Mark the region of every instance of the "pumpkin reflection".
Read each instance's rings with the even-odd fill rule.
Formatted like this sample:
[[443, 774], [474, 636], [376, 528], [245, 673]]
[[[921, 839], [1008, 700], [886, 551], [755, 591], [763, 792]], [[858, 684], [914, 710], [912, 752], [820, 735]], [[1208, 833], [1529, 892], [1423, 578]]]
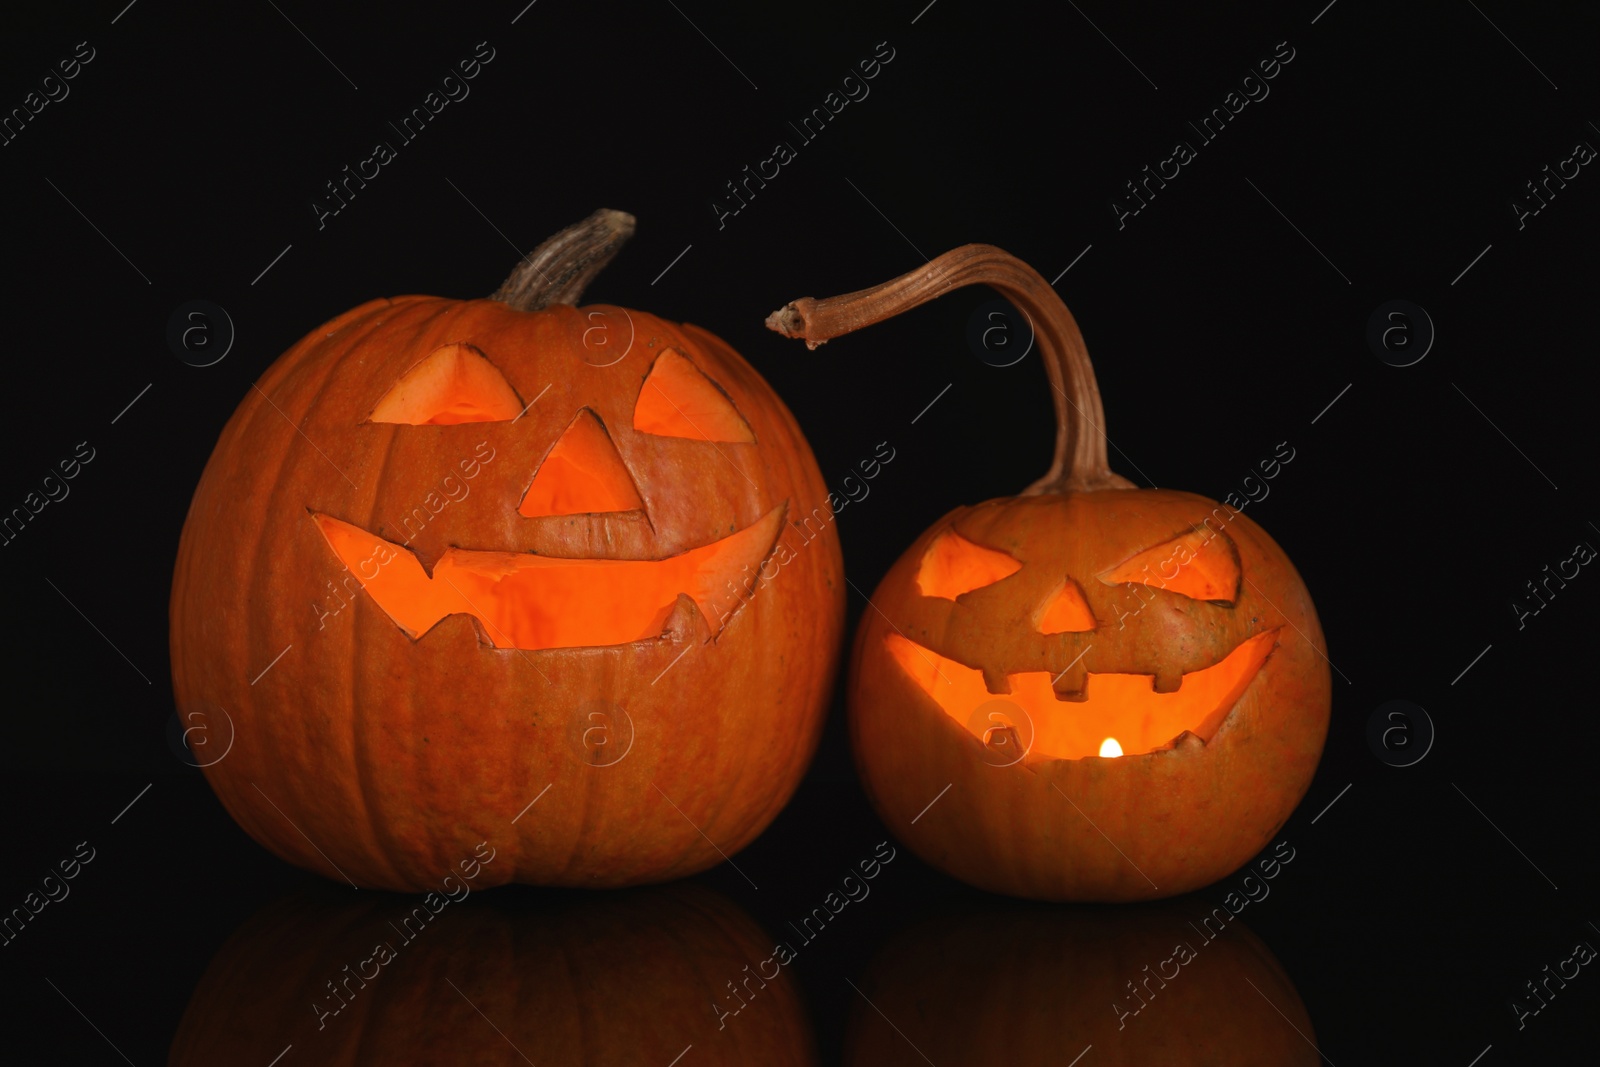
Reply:
[[1179, 904], [1115, 909], [1067, 909], [1021, 906], [942, 916], [906, 931], [878, 954], [859, 986], [846, 1041], [846, 1064], [925, 1065], [929, 1055], [942, 1067], [972, 1064], [1068, 1065], [1092, 1045], [1093, 1067], [1205, 1065], [1295, 1067], [1319, 1063], [1312, 1024], [1292, 982], [1270, 950], [1236, 918], [1222, 926], [1200, 904]]
[[218, 952], [193, 994], [171, 1048], [171, 1065], [268, 1064], [292, 1045], [286, 1064], [655, 1064], [666, 1067], [692, 1045], [695, 1064], [809, 1065], [815, 1062], [811, 1031], [796, 987], [787, 974], [767, 983], [745, 1009], [719, 1029], [713, 999], [770, 949], [772, 940], [733, 902], [698, 885], [682, 885], [599, 896], [496, 894], [493, 902], [466, 899], [431, 914], [418, 898], [367, 894], [341, 896], [332, 888], [285, 897], [250, 918]]

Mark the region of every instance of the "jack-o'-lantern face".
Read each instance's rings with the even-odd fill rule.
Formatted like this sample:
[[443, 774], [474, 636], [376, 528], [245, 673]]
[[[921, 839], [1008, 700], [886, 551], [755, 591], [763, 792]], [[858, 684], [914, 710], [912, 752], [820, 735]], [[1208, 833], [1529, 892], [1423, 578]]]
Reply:
[[862, 621], [852, 671], [852, 738], [872, 795], [906, 842], [976, 885], [1050, 899], [1137, 899], [1183, 892], [1207, 883], [1247, 859], [1280, 824], [1309, 781], [1327, 729], [1329, 670], [1310, 596], [1283, 552], [1251, 518], [1196, 495], [1172, 490], [1118, 488], [998, 499], [952, 512], [925, 532], [887, 573]]
[[988, 745], [1012, 745], [1015, 758], [1069, 759], [1136, 755], [1174, 747], [1185, 734], [1208, 743], [1275, 648], [1279, 628], [1254, 615], [1239, 617], [1243, 577], [1238, 549], [1219, 522], [1202, 514], [1186, 528], [1154, 544], [1078, 543], [1027, 536], [1004, 520], [982, 533], [1012, 546], [1009, 552], [963, 536], [956, 522], [937, 533], [923, 550], [914, 581], [921, 598], [949, 602], [943, 642], [930, 649], [893, 630], [884, 637], [891, 657], [950, 716]]
[[[288, 861], [364, 887], [426, 892], [482, 841], [499, 852], [477, 882], [605, 887], [678, 878], [721, 862], [759, 834], [794, 791], [821, 733], [843, 619], [842, 558], [831, 521], [800, 530], [792, 518], [827, 514], [827, 489], [793, 415], [741, 355], [708, 331], [620, 307], [408, 296], [367, 302], [317, 328], [268, 368], [222, 433], [191, 505], [173, 581], [174, 690], [179, 710], [225, 708], [238, 732], [229, 756], [204, 770], [223, 803], [251, 836]], [[531, 254], [554, 285], [568, 270]]]
[[[357, 574], [378, 605], [407, 635], [418, 639], [445, 617], [459, 613], [475, 618], [484, 645], [527, 650], [618, 645], [657, 637], [667, 630], [680, 596], [690, 597], [712, 635], [719, 633], [741, 586], [775, 548], [785, 508], [781, 502], [747, 525], [705, 543], [663, 554], [598, 558], [453, 543], [427, 567], [408, 547], [328, 514], [312, 512], [313, 520], [340, 562]], [[654, 534], [651, 512], [606, 423], [590, 401], [562, 424], [544, 412], [527, 419], [532, 407], [483, 350], [465, 342], [440, 346], [403, 374], [374, 406], [367, 423], [422, 427], [504, 423], [534, 439], [553, 440], [523, 476], [520, 496], [474, 506], [513, 511], [532, 525], [555, 525], [569, 544], [575, 527], [591, 528], [582, 541], [602, 540], [615, 522]], [[681, 352], [668, 346], [652, 359], [626, 421], [636, 450], [653, 448], [654, 439], [670, 438], [715, 450], [756, 444], [753, 431], [728, 396]], [[667, 486], [665, 492], [695, 493], [697, 486]], [[585, 373], [599, 375], [614, 369], [590, 365]]]

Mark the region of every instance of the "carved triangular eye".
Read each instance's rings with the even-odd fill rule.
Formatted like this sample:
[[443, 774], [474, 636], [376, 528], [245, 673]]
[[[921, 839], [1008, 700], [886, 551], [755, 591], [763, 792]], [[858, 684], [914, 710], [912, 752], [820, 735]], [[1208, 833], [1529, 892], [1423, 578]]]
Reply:
[[1236, 547], [1226, 535], [1206, 527], [1201, 527], [1134, 555], [1125, 562], [1098, 577], [1105, 584], [1140, 583], [1194, 599], [1218, 603], [1230, 606], [1236, 601], [1241, 579], [1241, 571]]
[[447, 425], [474, 422], [505, 421], [516, 418], [524, 406], [500, 370], [493, 365], [482, 352], [470, 344], [454, 343], [437, 349], [405, 373], [379, 401], [369, 418], [370, 422], [421, 425]]
[[924, 596], [954, 600], [964, 593], [993, 584], [1020, 570], [1022, 563], [1006, 553], [979, 545], [961, 536], [952, 529], [946, 529], [925, 552], [917, 576], [918, 588]]
[[598, 417], [587, 408], [581, 411], [540, 463], [531, 484], [518, 508], [519, 513], [528, 517], [601, 513], [640, 510], [643, 506], [635, 485], [614, 445]]
[[1063, 586], [1056, 591], [1038, 614], [1036, 626], [1041, 634], [1090, 631], [1097, 627], [1097, 622], [1081, 588], [1074, 580], [1067, 579]]
[[653, 366], [640, 392], [633, 417], [633, 429], [647, 434], [717, 442], [748, 443], [756, 440], [748, 424], [721, 389], [682, 354], [671, 348], [664, 350]]

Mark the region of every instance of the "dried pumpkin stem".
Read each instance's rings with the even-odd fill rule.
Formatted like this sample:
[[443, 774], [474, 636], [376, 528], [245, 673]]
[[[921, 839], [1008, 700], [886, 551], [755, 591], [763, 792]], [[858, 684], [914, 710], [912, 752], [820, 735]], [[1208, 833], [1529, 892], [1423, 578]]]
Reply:
[[917, 269], [878, 286], [835, 297], [798, 299], [766, 318], [767, 327], [785, 336], [805, 340], [811, 349], [828, 340], [901, 314], [958, 287], [985, 283], [1005, 297], [1030, 319], [1053, 390], [1058, 425], [1054, 458], [1049, 473], [1023, 491], [1023, 495], [1115, 488], [1136, 488], [1133, 483], [1109, 470], [1102, 404], [1092, 367], [1075, 319], [1051, 286], [1029, 265], [992, 245], [969, 244], [945, 253]]
[[586, 288], [605, 267], [634, 232], [636, 220], [630, 213], [602, 208], [584, 220], [566, 228], [544, 241], [519, 264], [492, 298], [517, 310], [534, 311], [558, 304], [576, 305]]

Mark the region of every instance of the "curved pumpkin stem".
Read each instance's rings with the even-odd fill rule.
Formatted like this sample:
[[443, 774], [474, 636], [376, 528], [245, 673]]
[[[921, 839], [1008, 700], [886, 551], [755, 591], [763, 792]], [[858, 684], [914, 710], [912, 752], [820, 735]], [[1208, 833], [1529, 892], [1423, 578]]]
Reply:
[[544, 241], [519, 264], [499, 289], [490, 298], [522, 311], [535, 311], [557, 304], [577, 304], [586, 288], [605, 267], [635, 231], [636, 219], [629, 213], [601, 208], [584, 220], [566, 228]]
[[804, 339], [811, 349], [828, 340], [900, 314], [956, 288], [984, 283], [1004, 296], [1030, 319], [1054, 392], [1057, 428], [1054, 462], [1046, 475], [1023, 491], [1023, 495], [1115, 488], [1136, 488], [1135, 484], [1108, 469], [1102, 404], [1092, 367], [1076, 321], [1051, 286], [1029, 265], [993, 245], [969, 244], [945, 253], [917, 269], [875, 287], [830, 298], [802, 298], [771, 314], [766, 326], [787, 337]]

